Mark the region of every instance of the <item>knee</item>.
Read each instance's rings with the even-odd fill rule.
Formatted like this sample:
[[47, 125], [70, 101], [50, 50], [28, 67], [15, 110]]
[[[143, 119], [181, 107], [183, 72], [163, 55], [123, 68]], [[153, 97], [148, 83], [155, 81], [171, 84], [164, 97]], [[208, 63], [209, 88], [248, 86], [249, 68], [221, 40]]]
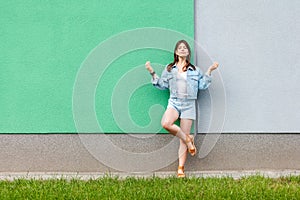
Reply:
[[163, 121], [161, 124], [164, 129], [166, 130], [170, 130], [170, 129], [172, 125], [173, 124], [168, 121]]

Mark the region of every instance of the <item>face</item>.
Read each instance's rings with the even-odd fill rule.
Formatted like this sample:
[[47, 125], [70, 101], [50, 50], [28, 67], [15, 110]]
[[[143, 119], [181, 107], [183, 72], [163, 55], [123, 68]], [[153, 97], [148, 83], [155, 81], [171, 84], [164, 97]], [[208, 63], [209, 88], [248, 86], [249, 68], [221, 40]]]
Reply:
[[187, 47], [184, 43], [180, 43], [178, 47], [177, 46], [176, 54], [181, 57], [187, 57], [189, 55], [189, 51]]

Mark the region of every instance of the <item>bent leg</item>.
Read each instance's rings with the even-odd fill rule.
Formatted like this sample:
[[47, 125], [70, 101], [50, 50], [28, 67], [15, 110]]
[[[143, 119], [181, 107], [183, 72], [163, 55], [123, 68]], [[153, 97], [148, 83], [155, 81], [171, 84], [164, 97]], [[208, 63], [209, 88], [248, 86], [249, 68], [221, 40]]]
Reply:
[[170, 107], [169, 106], [165, 112], [162, 118], [161, 123], [162, 127], [173, 135], [175, 136], [177, 133], [179, 129], [179, 127], [173, 123], [178, 119], [179, 115], [178, 112], [174, 109]]
[[165, 112], [161, 121], [162, 127], [166, 130], [173, 135], [178, 137], [184, 141], [186, 141], [186, 134], [182, 131], [180, 127], [173, 123], [178, 119], [179, 115], [178, 112], [173, 108], [169, 107]]

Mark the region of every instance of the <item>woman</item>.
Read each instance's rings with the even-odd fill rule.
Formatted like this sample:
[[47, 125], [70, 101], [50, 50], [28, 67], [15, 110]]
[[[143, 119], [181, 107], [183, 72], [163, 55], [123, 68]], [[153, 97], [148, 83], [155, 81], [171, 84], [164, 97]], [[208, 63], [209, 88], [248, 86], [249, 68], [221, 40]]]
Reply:
[[[189, 44], [185, 40], [181, 40], [176, 43], [174, 51], [174, 61], [166, 66], [160, 77], [156, 75], [148, 60], [145, 64], [146, 68], [150, 73], [152, 77], [152, 84], [157, 88], [162, 90], [167, 89], [171, 90], [167, 108], [162, 118], [161, 123], [163, 128], [173, 135], [180, 138], [180, 144], [178, 152], [179, 160], [179, 164], [177, 174], [178, 177], [185, 177], [184, 170], [184, 164], [185, 164], [188, 151], [193, 157], [196, 153], [196, 148], [194, 142], [194, 138], [190, 134], [192, 123], [196, 118], [195, 100], [197, 99], [197, 94], [199, 89], [207, 89], [211, 82], [211, 72], [218, 67], [218, 63], [214, 62], [208, 69], [206, 73], [203, 75], [198, 67], [196, 67], [190, 63], [191, 52]], [[180, 120], [180, 127], [173, 123], [179, 118]]]

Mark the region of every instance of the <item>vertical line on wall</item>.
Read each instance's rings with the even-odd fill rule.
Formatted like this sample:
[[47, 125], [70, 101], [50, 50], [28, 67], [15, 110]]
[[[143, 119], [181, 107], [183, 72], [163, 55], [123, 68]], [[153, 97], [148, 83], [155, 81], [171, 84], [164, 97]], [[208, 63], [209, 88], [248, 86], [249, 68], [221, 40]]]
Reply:
[[197, 39], [197, 32], [196, 27], [197, 23], [197, 19], [196, 15], [197, 17], [196, 13], [197, 15], [196, 2], [198, 0], [194, 0], [194, 61], [193, 61], [196, 66], [197, 66], [197, 47], [196, 43]]
[[[195, 66], [199, 65], [197, 63], [197, 36], [196, 31], [197, 33], [196, 29], [197, 21], [196, 13], [197, 15], [197, 10], [196, 1], [198, 0], [194, 0], [194, 62]], [[195, 102], [196, 114], [196, 118], [194, 122], [194, 136], [195, 138], [198, 132], [198, 103], [196, 98]]]

